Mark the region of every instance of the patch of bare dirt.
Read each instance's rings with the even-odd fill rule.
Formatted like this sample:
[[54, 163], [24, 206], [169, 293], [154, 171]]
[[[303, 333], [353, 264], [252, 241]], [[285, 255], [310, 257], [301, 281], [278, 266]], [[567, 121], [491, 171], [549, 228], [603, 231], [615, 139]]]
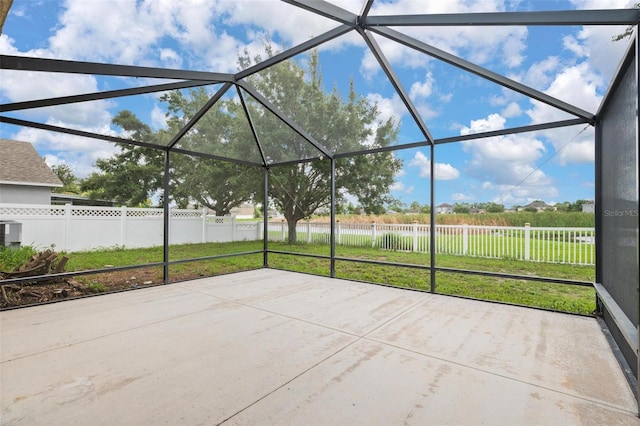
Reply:
[[[5, 284], [1, 286], [0, 303], [0, 309], [4, 309], [21, 306], [58, 301], [103, 293], [147, 287], [162, 284], [163, 280], [161, 268], [142, 268], [133, 270], [108, 272], [71, 278], [53, 279], [49, 281], [31, 282], [25, 282], [18, 284]], [[171, 282], [176, 282], [203, 277], [197, 272], [186, 271], [171, 274]], [[0, 278], [9, 278], [9, 277], [0, 272]]]

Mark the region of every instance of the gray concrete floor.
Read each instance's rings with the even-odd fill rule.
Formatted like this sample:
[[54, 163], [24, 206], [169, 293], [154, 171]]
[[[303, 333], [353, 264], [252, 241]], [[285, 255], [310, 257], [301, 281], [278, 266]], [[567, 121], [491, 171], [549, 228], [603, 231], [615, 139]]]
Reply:
[[637, 406], [632, 393], [595, 319], [448, 297], [273, 270], [260, 270], [1, 313], [1, 403], [2, 425], [42, 425], [245, 424], [338, 425], [461, 424], [549, 424], [638, 425]]

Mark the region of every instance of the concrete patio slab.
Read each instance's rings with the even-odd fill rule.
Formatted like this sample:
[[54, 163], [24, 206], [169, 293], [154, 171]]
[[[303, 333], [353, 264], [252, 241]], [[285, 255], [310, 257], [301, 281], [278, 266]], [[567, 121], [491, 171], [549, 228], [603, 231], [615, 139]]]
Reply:
[[2, 425], [226, 424], [446, 424], [639, 424], [635, 399], [595, 319], [480, 302], [274, 270], [261, 270], [0, 313], [0, 395]]
[[[365, 285], [344, 280], [334, 280], [323, 277], [308, 275], [294, 284], [289, 279], [291, 273], [284, 271], [270, 271], [267, 277], [263, 271], [252, 271], [246, 273], [248, 281], [245, 283], [236, 281], [221, 283], [205, 280], [200, 280], [182, 284], [183, 288], [224, 299], [260, 308], [283, 315], [289, 316], [357, 335], [365, 334], [407, 309], [427, 298], [428, 294], [405, 291], [398, 292], [395, 288]], [[247, 286], [256, 279], [260, 281], [258, 286]], [[309, 309], [310, 304], [323, 307], [321, 309]]]
[[[628, 394], [626, 399], [621, 400], [615, 389], [625, 388], [627, 383], [615, 358], [611, 356], [611, 349], [597, 322], [591, 318], [490, 303], [471, 303], [467, 300], [454, 298], [431, 297], [420, 305], [368, 336], [368, 338], [384, 343], [404, 348], [435, 358], [448, 360], [486, 372], [552, 389], [572, 395], [624, 408], [634, 403], [633, 394]], [[451, 312], [459, 312], [453, 318]]]
[[360, 340], [319, 366], [230, 419], [229, 424], [239, 425], [256, 424], [300, 425], [399, 425], [404, 424], [427, 425], [564, 425], [583, 424], [596, 425], [635, 424], [637, 419], [621, 409], [564, 394], [553, 390], [481, 371], [471, 367], [429, 357], [406, 350], [366, 340]]

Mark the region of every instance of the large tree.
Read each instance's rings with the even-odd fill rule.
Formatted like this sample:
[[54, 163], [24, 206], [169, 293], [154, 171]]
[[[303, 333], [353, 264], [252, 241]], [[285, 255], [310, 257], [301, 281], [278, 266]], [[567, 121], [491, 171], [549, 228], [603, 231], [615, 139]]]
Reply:
[[[262, 173], [261, 168], [230, 161], [216, 160], [196, 155], [175, 154], [171, 155], [172, 170], [172, 193], [181, 199], [188, 199], [213, 210], [218, 217], [229, 214], [231, 209], [254, 198], [255, 193], [262, 188]], [[177, 147], [201, 153], [210, 154], [233, 159], [246, 160], [249, 155], [246, 151], [247, 146], [257, 149], [247, 124], [241, 104], [233, 98], [226, 98], [213, 106], [178, 143]], [[212, 95], [204, 87], [189, 91], [187, 95], [179, 91], [172, 92], [160, 98], [168, 104], [169, 115], [168, 128], [175, 132], [182, 128], [202, 107]]]
[[[275, 106], [331, 152], [336, 153], [352, 152], [388, 146], [397, 139], [397, 123], [393, 119], [381, 120], [378, 107], [356, 93], [353, 81], [346, 99], [336, 89], [325, 91], [320, 70], [319, 55], [315, 51], [306, 57], [303, 64], [290, 60], [268, 68], [250, 77], [248, 82]], [[330, 160], [305, 162], [291, 165], [270, 167], [269, 194], [274, 203], [283, 213], [288, 225], [288, 242], [296, 242], [296, 225], [298, 221], [311, 215], [317, 210], [330, 206], [331, 186]], [[389, 189], [403, 163], [388, 152], [341, 158], [335, 162], [336, 180], [336, 193], [339, 198], [347, 194], [357, 197], [359, 203], [367, 213], [378, 213], [384, 211], [384, 205], [395, 201], [389, 194]], [[272, 115], [266, 113], [254, 103], [249, 102], [249, 109], [257, 129], [269, 129], [258, 136], [267, 156], [277, 161], [314, 158], [320, 154], [313, 146], [292, 136], [291, 131]], [[246, 52], [239, 59], [239, 66], [244, 69], [261, 60], [259, 56], [252, 60]], [[267, 46], [267, 55], [271, 55], [271, 49]]]
[[[257, 187], [257, 176], [261, 177], [258, 168], [196, 156], [172, 153], [170, 157], [170, 197], [179, 207], [185, 207], [190, 201], [212, 209], [218, 216], [228, 215], [231, 209], [251, 199]], [[112, 157], [96, 161], [96, 166], [101, 172], [90, 175], [83, 183], [83, 189], [89, 192], [92, 197], [113, 199], [122, 204], [132, 206], [147, 205], [152, 196], [163, 189], [164, 151], [155, 149], [125, 144], [119, 144], [120, 151]], [[127, 132], [133, 140], [164, 146], [200, 109], [212, 95], [203, 88], [186, 92], [174, 91], [159, 98], [167, 104], [167, 128], [154, 131], [131, 112], [126, 110], [120, 111], [112, 122]], [[179, 142], [180, 147], [194, 151], [241, 158], [235, 139], [244, 136], [241, 131], [234, 131], [235, 124], [230, 115], [223, 112], [236, 107], [232, 101], [226, 101], [224, 107], [211, 109], [196, 125], [197, 131], [188, 132]]]
[[[322, 153], [292, 130], [251, 96], [245, 92], [245, 105], [236, 97], [227, 97], [218, 101], [178, 143], [177, 148], [223, 157], [259, 162], [263, 156], [273, 166], [269, 166], [269, 195], [276, 207], [284, 214], [289, 230], [289, 242], [296, 242], [296, 222], [330, 206], [331, 186], [331, 162], [327, 159], [290, 164], [296, 161], [315, 159]], [[305, 58], [304, 66], [294, 60], [285, 61], [249, 77], [248, 82], [280, 111], [313, 137], [331, 153], [345, 153], [388, 146], [396, 140], [398, 124], [393, 119], [381, 120], [378, 108], [356, 93], [353, 80], [345, 100], [336, 88], [327, 92], [323, 86], [318, 53], [313, 52]], [[227, 214], [231, 208], [253, 198], [261, 200], [262, 178], [259, 168], [195, 155], [171, 154], [171, 194], [175, 201], [192, 200], [210, 208], [220, 215]], [[95, 164], [104, 172], [93, 176], [87, 181], [95, 183], [94, 190], [100, 189], [107, 193], [99, 195], [135, 204], [145, 200], [162, 186], [162, 152], [125, 144], [118, 155]], [[389, 189], [403, 163], [391, 153], [384, 152], [343, 158], [335, 161], [337, 202], [344, 202], [347, 194], [355, 197], [366, 213], [382, 213], [385, 205], [396, 201], [389, 195]], [[167, 129], [154, 132], [128, 111], [120, 112], [113, 121], [139, 141], [163, 144], [195, 115], [213, 94], [202, 88], [187, 92], [173, 91], [160, 99], [168, 104]], [[238, 58], [239, 68], [244, 69], [260, 61], [260, 57], [251, 58], [246, 52]], [[257, 141], [244, 113], [246, 106]], [[268, 44], [265, 52], [271, 57], [272, 51]], [[276, 165], [280, 162], [290, 162], [289, 165]]]
[[[144, 147], [126, 144], [119, 144], [120, 151], [111, 157], [97, 160], [95, 165], [102, 173], [94, 172], [82, 181], [82, 190], [88, 193], [91, 198], [98, 198], [114, 200], [119, 204], [130, 206], [144, 206], [149, 205], [151, 196], [162, 187], [163, 179], [163, 166], [164, 156], [162, 151]], [[164, 131], [155, 132], [147, 125], [142, 122], [131, 112], [127, 110], [119, 111], [112, 122], [128, 132], [133, 140], [149, 143], [160, 143], [161, 138], [167, 137]]]

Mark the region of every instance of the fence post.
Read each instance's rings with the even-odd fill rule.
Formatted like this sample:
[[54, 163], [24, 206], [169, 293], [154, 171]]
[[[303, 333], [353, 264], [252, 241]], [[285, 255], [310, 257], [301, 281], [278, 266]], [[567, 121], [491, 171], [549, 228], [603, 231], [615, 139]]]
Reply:
[[463, 255], [468, 255], [468, 245], [469, 241], [468, 224], [463, 224]]
[[281, 239], [284, 243], [285, 239], [285, 221], [283, 218], [281, 221]]
[[530, 240], [531, 242], [530, 235], [530, 223], [525, 223], [525, 229], [524, 227], [525, 235], [525, 240], [524, 244], [525, 244], [524, 250], [525, 250], [524, 256], [524, 260], [530, 261]]
[[262, 227], [262, 221], [258, 221], [257, 224], [256, 234], [256, 238], [259, 240], [263, 239], [262, 234], [263, 225]]
[[311, 221], [307, 220], [307, 243], [311, 243], [311, 227], [310, 222]]
[[372, 247], [376, 247], [375, 246], [377, 235], [377, 233], [376, 222], [374, 221], [371, 222], [372, 236]]
[[335, 232], [336, 234], [335, 243], [339, 245], [340, 243], [341, 245], [341, 225], [340, 220], [337, 220], [336, 223]]
[[126, 228], [127, 216], [127, 207], [125, 206], [121, 206], [120, 209], [120, 217], [121, 215], [120, 224], [120, 236], [119, 240], [120, 246], [126, 246], [126, 232], [127, 226]]
[[234, 215], [232, 216], [231, 217], [231, 242], [236, 241], [236, 216]]
[[70, 239], [71, 221], [71, 209], [72, 205], [70, 203], [66, 203], [68, 204], [65, 204], [65, 223], [64, 242], [64, 246], [63, 250], [68, 251], [73, 251], [68, 248], [69, 243]]
[[207, 241], [207, 209], [203, 207], [202, 212], [202, 243], [206, 243]]
[[413, 252], [418, 252], [418, 222], [416, 221], [412, 221], [413, 235]]

